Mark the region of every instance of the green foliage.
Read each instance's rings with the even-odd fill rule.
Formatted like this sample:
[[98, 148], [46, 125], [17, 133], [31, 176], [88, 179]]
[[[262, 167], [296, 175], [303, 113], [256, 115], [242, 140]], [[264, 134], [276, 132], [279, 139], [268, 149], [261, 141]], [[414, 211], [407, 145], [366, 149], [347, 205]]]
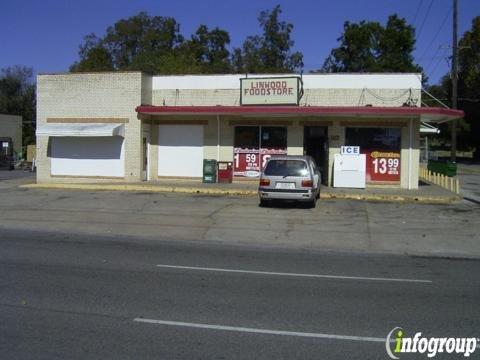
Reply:
[[412, 54], [415, 47], [415, 35], [414, 28], [406, 23], [406, 19], [400, 18], [396, 14], [389, 16], [386, 26], [382, 26], [379, 22], [363, 21], [356, 23], [344, 22], [344, 32], [338, 40], [340, 43], [339, 47], [333, 49], [321, 68], [320, 72], [421, 72], [422, 70], [420, 66], [414, 63]]
[[36, 89], [33, 77], [33, 69], [21, 66], [6, 67], [0, 71], [0, 113], [16, 115], [21, 115], [23, 120], [23, 145], [35, 144], [36, 97]]
[[101, 41], [97, 38], [95, 34], [91, 34], [84, 37], [84, 44], [80, 46], [79, 54], [81, 59], [79, 62], [75, 62], [70, 68], [70, 72], [95, 71], [112, 71], [114, 68], [112, 57], [108, 50], [104, 46]]
[[294, 42], [291, 38], [291, 33], [293, 29], [293, 25], [284, 21], [280, 21], [279, 17], [282, 11], [278, 4], [272, 11], [262, 11], [258, 19], [260, 25], [263, 31], [263, 35], [250, 36], [246, 39], [241, 49], [234, 49], [231, 61], [234, 71], [241, 73], [247, 72], [254, 73], [283, 73], [299, 71], [303, 68], [303, 55], [299, 52], [291, 52]]
[[470, 131], [461, 138], [459, 138], [459, 145], [464, 143], [476, 148], [475, 157], [480, 160], [480, 65], [480, 15], [473, 19], [471, 29], [464, 33], [463, 37], [459, 40], [459, 70], [458, 93], [458, 107], [465, 111], [465, 121], [470, 125]]
[[230, 37], [227, 31], [222, 30], [217, 27], [210, 31], [206, 25], [200, 25], [200, 26], [189, 42], [185, 44], [185, 53], [193, 54], [196, 63], [200, 65], [204, 73], [226, 73], [230, 72], [231, 68], [229, 60], [230, 53], [226, 46], [230, 43]]
[[229, 73], [233, 72], [280, 73], [298, 71], [303, 67], [302, 54], [290, 50], [294, 43], [290, 36], [294, 25], [278, 20], [282, 10], [277, 6], [271, 11], [262, 11], [258, 19], [263, 31], [262, 36], [249, 36], [241, 49], [234, 49], [232, 56], [229, 51], [230, 37], [228, 32], [217, 27], [211, 30], [205, 25], [200, 25], [196, 31], [188, 40], [180, 34], [180, 27], [173, 17], [149, 16], [144, 11], [130, 18], [120, 20], [108, 28], [104, 37], [99, 38], [94, 34], [87, 35], [79, 50], [79, 60], [70, 67], [71, 72], [91, 71], [136, 70], [159, 74]]
[[[480, 157], [480, 51], [480, 15], [472, 20], [472, 28], [465, 32], [459, 42], [458, 65], [458, 108], [465, 112], [465, 118], [458, 122], [458, 148], [461, 150], [469, 150], [472, 148], [477, 148], [476, 155], [478, 160]], [[446, 74], [438, 84], [429, 87], [428, 91], [447, 105], [451, 107], [452, 89], [452, 83], [450, 74]], [[450, 144], [450, 127], [443, 124], [441, 134], [444, 144]], [[428, 105], [439, 105], [428, 102]]]
[[71, 66], [70, 71], [100, 71], [123, 70], [138, 70], [150, 73], [166, 74], [215, 73], [224, 73], [230, 71], [229, 54], [227, 47], [230, 41], [229, 34], [217, 27], [210, 31], [207, 26], [201, 25], [189, 41], [180, 34], [180, 26], [174, 18], [149, 15], [142, 12], [132, 17], [120, 20], [108, 28], [105, 37], [99, 38], [93, 34], [86, 36], [79, 50], [80, 60]]

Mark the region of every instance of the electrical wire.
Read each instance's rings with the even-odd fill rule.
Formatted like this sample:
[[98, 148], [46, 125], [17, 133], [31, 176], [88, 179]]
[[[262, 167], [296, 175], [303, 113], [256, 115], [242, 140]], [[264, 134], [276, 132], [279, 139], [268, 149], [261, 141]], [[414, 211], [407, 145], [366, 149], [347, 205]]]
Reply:
[[419, 29], [418, 35], [416, 36], [417, 40], [419, 39], [426, 21], [427, 19], [433, 4], [434, 0], [431, 0], [429, 5], [427, 9], [427, 11], [424, 17], [421, 25]]
[[423, 0], [420, 0], [419, 4], [416, 11], [412, 24], [415, 25], [419, 12], [420, 9], [423, 3]]
[[445, 24], [448, 18], [452, 11], [453, 7], [450, 7], [450, 8], [443, 19], [441, 24], [432, 40], [433, 41], [430, 41], [428, 46], [423, 53], [421, 57], [422, 58], [427, 54], [431, 47], [433, 45], [441, 31]]
[[433, 64], [434, 60], [439, 59], [444, 59], [445, 55], [446, 54], [444, 54], [437, 56], [438, 53], [439, 55], [440, 50], [442, 50], [443, 49], [445, 53], [445, 49], [439, 46], [432, 57], [431, 58], [430, 62], [428, 64], [424, 69], [425, 73], [427, 73], [431, 65]]
[[434, 74], [437, 68], [443, 59], [445, 59], [445, 57], [446, 53], [445, 53], [447, 49], [443, 49], [445, 50], [444, 52], [444, 56], [439, 59], [434, 67], [430, 72], [428, 76], [430, 79], [430, 76]]

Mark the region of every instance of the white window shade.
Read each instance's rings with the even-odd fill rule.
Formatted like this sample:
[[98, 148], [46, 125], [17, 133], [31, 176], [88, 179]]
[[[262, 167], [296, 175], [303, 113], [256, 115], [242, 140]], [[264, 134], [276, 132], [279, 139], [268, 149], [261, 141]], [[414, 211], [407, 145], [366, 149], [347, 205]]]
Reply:
[[44, 124], [37, 128], [36, 133], [37, 136], [73, 137], [95, 137], [118, 136], [124, 136], [124, 124], [112, 123], [47, 123], [49, 124]]

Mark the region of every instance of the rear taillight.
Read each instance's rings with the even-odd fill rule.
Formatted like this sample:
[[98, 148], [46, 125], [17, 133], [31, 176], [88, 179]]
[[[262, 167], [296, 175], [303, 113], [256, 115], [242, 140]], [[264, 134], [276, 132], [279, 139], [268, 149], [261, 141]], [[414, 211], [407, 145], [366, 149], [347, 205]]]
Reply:
[[313, 187], [313, 183], [312, 180], [302, 180], [301, 184], [303, 188], [304, 187]]
[[270, 180], [268, 179], [260, 179], [260, 186], [269, 186], [270, 184]]

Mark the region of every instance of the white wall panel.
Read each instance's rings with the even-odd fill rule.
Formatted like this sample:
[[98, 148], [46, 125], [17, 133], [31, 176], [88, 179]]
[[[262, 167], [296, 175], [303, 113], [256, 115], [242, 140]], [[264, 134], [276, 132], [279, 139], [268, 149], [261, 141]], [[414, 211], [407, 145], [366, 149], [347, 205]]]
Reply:
[[87, 176], [124, 177], [124, 138], [117, 136], [111, 136], [109, 137], [51, 137], [51, 175]]
[[164, 176], [201, 177], [203, 164], [203, 125], [159, 125], [158, 130], [158, 152], [158, 176]]
[[[380, 89], [421, 89], [421, 74], [408, 73], [394, 74], [377, 74], [373, 73], [357, 74], [309, 74], [303, 75], [304, 89], [361, 89], [365, 88]], [[190, 89], [240, 89], [240, 79], [245, 77], [244, 73], [236, 75], [189, 75], [153, 76], [153, 90], [166, 90], [177, 89], [181, 90]], [[249, 74], [249, 77], [279, 77], [298, 76], [298, 74]]]

